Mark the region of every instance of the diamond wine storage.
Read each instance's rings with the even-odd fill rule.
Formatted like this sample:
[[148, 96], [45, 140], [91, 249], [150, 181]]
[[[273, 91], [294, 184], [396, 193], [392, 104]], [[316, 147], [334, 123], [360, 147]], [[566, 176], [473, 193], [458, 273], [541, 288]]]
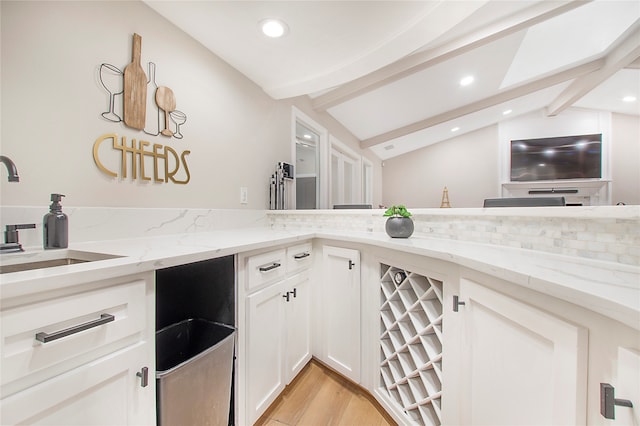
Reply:
[[442, 343], [443, 285], [442, 281], [389, 265], [381, 264], [380, 295], [381, 299], [380, 322], [380, 387], [407, 417], [413, 423], [429, 425], [441, 425], [442, 365]]

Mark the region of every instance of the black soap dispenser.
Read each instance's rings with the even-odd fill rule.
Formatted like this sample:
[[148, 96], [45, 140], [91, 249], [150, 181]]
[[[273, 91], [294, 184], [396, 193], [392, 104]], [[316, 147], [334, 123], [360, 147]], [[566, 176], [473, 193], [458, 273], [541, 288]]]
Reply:
[[43, 219], [43, 239], [44, 249], [68, 248], [68, 220], [67, 215], [62, 212], [62, 207], [60, 203], [61, 199], [65, 195], [59, 194], [51, 194], [51, 199], [50, 212], [45, 215]]

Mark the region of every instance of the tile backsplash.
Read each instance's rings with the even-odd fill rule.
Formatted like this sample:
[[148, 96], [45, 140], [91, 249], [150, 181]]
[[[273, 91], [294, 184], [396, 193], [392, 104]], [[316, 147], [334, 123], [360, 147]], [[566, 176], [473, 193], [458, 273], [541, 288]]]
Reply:
[[[422, 209], [412, 210], [416, 236], [448, 239], [506, 246], [640, 266], [640, 206], [607, 206], [598, 207], [515, 209]], [[382, 216], [383, 210], [369, 210], [365, 212], [307, 211], [271, 212], [267, 213], [271, 227], [293, 229], [308, 228], [368, 232], [383, 232], [386, 219]]]

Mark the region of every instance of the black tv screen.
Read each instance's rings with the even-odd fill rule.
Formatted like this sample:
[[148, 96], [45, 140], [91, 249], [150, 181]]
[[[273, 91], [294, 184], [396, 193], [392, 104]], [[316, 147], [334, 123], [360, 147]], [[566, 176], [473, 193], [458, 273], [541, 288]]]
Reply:
[[511, 181], [532, 181], [570, 179], [584, 179], [601, 178], [602, 146], [602, 134], [585, 135], [517, 140], [511, 140]]

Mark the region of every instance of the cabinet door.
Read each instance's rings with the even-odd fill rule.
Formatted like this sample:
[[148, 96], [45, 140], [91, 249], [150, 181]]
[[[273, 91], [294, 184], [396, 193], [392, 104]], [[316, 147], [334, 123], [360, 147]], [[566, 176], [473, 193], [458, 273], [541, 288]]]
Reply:
[[586, 330], [508, 296], [489, 289], [463, 277], [460, 283], [460, 300], [465, 304], [459, 306], [459, 317], [462, 328], [459, 361], [461, 365], [459, 389], [459, 399], [451, 400], [444, 396], [445, 403], [456, 404], [461, 419], [448, 419], [444, 421], [463, 424], [520, 425], [578, 425], [586, 423], [587, 335]]
[[323, 356], [323, 361], [339, 372], [357, 383], [360, 383], [361, 337], [360, 320], [361, 316], [360, 301], [360, 256], [357, 250], [326, 246], [323, 250], [323, 274], [322, 285], [323, 300], [321, 320], [323, 328], [322, 338]]
[[[5, 398], [1, 402], [1, 415], [0, 424], [73, 425], [83, 426], [100, 425], [155, 424], [155, 397], [154, 362], [148, 359], [149, 350], [145, 341], [133, 346], [116, 352]], [[144, 366], [148, 367], [148, 385], [141, 388], [141, 379], [135, 375]]]
[[286, 379], [287, 385], [298, 374], [311, 358], [310, 341], [310, 304], [311, 300], [310, 293], [310, 280], [308, 272], [304, 272], [287, 280], [284, 289], [289, 295], [288, 301], [285, 299], [285, 314], [286, 344], [285, 357]]
[[247, 297], [248, 310], [247, 343], [246, 350], [247, 368], [246, 375], [247, 409], [248, 423], [252, 424], [264, 411], [285, 387], [283, 368], [284, 329], [283, 324], [284, 307], [283, 290], [285, 283], [281, 282], [268, 287]]

